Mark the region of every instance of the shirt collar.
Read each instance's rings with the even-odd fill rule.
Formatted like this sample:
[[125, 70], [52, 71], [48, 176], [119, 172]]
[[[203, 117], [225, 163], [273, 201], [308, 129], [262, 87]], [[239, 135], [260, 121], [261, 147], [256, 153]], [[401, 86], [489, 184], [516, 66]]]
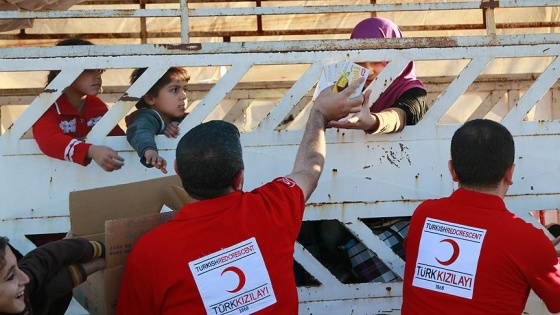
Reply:
[[174, 220], [183, 220], [194, 219], [215, 214], [223, 211], [238, 202], [242, 194], [240, 191], [236, 191], [220, 197], [204, 200], [198, 201], [194, 203], [185, 205], [177, 214], [174, 218]]
[[[62, 94], [57, 100], [55, 103], [55, 108], [58, 114], [61, 115], [80, 115], [80, 114], [76, 109], [70, 102], [64, 94]], [[87, 98], [86, 101], [87, 103]]]
[[460, 188], [452, 193], [449, 198], [459, 203], [471, 205], [476, 207], [483, 208], [503, 210], [508, 211], [503, 200], [501, 197], [495, 195], [478, 192], [462, 188]]

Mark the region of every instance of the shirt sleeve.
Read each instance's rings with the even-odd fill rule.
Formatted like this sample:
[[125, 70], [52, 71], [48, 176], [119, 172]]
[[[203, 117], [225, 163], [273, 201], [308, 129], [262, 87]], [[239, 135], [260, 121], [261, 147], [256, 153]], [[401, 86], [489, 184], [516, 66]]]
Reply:
[[119, 315], [146, 315], [159, 314], [159, 310], [155, 306], [152, 294], [151, 285], [145, 280], [150, 277], [151, 273], [142, 261], [141, 245], [137, 243], [128, 257], [126, 264], [122, 281], [120, 286], [116, 314]]
[[147, 164], [144, 155], [147, 150], [153, 150], [157, 151], [157, 146], [155, 141], [155, 137], [159, 132], [161, 128], [161, 120], [150, 110], [142, 110], [131, 116], [127, 127], [127, 139], [130, 144], [135, 150], [140, 158], [140, 162], [146, 167], [150, 168], [154, 165]]
[[303, 192], [299, 186], [291, 179], [286, 177], [280, 177], [267, 184], [254, 190], [253, 193], [258, 193], [263, 199], [264, 203], [269, 205], [269, 210], [273, 212], [271, 216], [273, 220], [276, 220], [278, 225], [283, 227], [287, 227], [289, 231], [294, 231], [293, 238], [295, 242], [298, 235], [302, 223], [305, 206], [305, 201]]
[[528, 260], [526, 268], [526, 277], [529, 284], [533, 290], [544, 302], [548, 310], [552, 313], [556, 313], [560, 312], [560, 282], [560, 266], [558, 262], [558, 257], [554, 248], [550, 241], [539, 229], [534, 232], [540, 234], [535, 238], [530, 238], [536, 240], [530, 244], [533, 253]]
[[414, 125], [419, 122], [424, 115], [429, 109], [427, 98], [427, 93], [425, 89], [419, 88], [413, 88], [403, 93], [391, 107], [396, 107], [402, 109], [406, 114], [406, 125]]
[[396, 111], [391, 111], [389, 107], [389, 109], [385, 109], [380, 112], [371, 114], [378, 118], [379, 124], [378, 128], [375, 132], [366, 131], [366, 133], [371, 134], [380, 134], [400, 132], [405, 126], [400, 122], [405, 119], [401, 117], [403, 113], [399, 113]]
[[[23, 257], [18, 263], [19, 268], [29, 276], [30, 282], [28, 286], [31, 295], [35, 294], [39, 292], [44, 292], [44, 288], [53, 287], [59, 287], [61, 291], [69, 292], [76, 285], [84, 281], [86, 277], [84, 273], [79, 271], [73, 264], [85, 262], [104, 256], [104, 247], [102, 243], [92, 241], [82, 238], [75, 238], [73, 239], [65, 239], [45, 244], [33, 250]], [[61, 280], [62, 285], [53, 283], [56, 279]]]
[[52, 106], [33, 126], [33, 135], [39, 147], [44, 154], [50, 157], [58, 159], [73, 162], [85, 166], [91, 162], [91, 159], [87, 158], [87, 153], [91, 145], [67, 135], [62, 131], [59, 125], [60, 123], [56, 112]]

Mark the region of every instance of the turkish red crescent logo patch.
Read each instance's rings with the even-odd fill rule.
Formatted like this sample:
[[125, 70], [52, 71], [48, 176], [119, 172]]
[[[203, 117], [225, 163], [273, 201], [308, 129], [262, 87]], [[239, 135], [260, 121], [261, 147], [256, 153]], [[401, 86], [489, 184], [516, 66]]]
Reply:
[[233, 266], [231, 266], [224, 269], [221, 274], [222, 275], [227, 272], [232, 272], [236, 274], [238, 278], [239, 281], [237, 287], [231, 290], [225, 290], [231, 293], [234, 293], [240, 291], [244, 286], [246, 281], [246, 277], [242, 270], [237, 267]]
[[451, 264], [456, 261], [459, 255], [460, 251], [460, 250], [459, 246], [457, 242], [451, 239], [447, 238], [440, 241], [440, 243], [445, 242], [451, 244], [453, 248], [453, 252], [451, 256], [448, 260], [443, 261], [436, 258], [437, 261], [442, 265], [447, 266]]
[[295, 181], [292, 180], [292, 179], [284, 177], [280, 178], [278, 178], [277, 181], [283, 182], [285, 184], [290, 187], [294, 187], [296, 185]]

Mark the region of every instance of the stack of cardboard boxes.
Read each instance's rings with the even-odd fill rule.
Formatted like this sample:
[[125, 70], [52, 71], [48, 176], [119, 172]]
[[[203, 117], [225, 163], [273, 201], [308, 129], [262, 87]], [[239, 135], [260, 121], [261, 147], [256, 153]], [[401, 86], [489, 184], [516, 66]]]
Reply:
[[156, 226], [173, 218], [176, 212], [167, 210], [179, 210], [184, 204], [188, 203], [188, 196], [183, 189], [178, 176], [169, 176], [156, 179], [120, 185], [74, 192], [70, 192], [70, 216], [71, 228], [74, 235], [104, 242], [106, 247], [106, 269], [97, 272], [89, 276], [85, 282], [74, 289], [74, 298], [91, 314], [115, 314], [117, 299], [127, 257], [137, 239], [142, 235]]

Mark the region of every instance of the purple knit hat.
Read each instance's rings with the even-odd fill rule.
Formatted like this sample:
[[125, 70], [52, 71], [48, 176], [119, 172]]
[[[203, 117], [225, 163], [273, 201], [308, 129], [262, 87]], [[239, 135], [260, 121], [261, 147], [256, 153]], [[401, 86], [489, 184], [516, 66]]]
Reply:
[[[414, 62], [410, 62], [403, 71], [379, 97], [370, 108], [371, 113], [375, 113], [392, 106], [401, 95], [408, 90], [416, 87], [426, 89], [421, 81], [416, 78], [415, 71]], [[402, 34], [398, 26], [393, 22], [384, 18], [375, 17], [366, 19], [357, 24], [354, 28], [351, 34], [351, 39], [389, 38], [402, 38]]]

